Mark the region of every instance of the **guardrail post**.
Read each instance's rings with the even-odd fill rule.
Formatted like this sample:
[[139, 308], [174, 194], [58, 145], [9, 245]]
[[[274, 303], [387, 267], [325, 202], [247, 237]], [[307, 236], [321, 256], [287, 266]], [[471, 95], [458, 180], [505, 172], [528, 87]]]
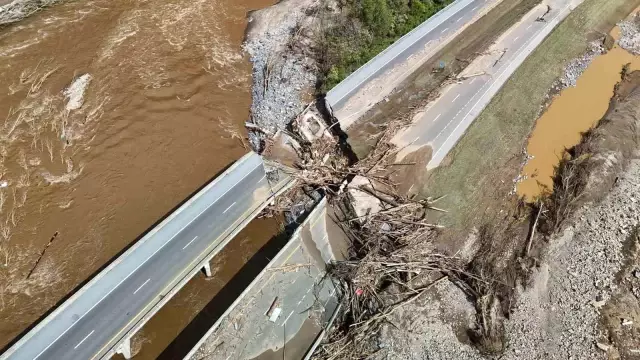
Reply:
[[210, 265], [210, 264], [208, 261], [204, 264], [203, 269], [204, 273], [207, 278], [212, 277], [212, 273]]
[[131, 342], [130, 338], [128, 338], [122, 342], [116, 351], [116, 353], [121, 354], [124, 358], [128, 360], [132, 358], [131, 349]]

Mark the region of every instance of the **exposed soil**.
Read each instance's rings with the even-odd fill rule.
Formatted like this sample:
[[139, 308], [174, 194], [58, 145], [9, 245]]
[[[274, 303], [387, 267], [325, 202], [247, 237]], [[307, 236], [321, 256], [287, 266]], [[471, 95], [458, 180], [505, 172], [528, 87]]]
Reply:
[[[370, 151], [375, 139], [388, 119], [415, 107], [431, 96], [442, 84], [446, 79], [459, 73], [480, 53], [491, 44], [505, 31], [518, 21], [526, 13], [538, 4], [541, 0], [504, 0], [487, 14], [471, 25], [418, 69], [385, 101], [379, 103], [376, 107], [369, 111], [350, 127], [348, 132], [350, 144], [359, 157], [363, 157]], [[446, 65], [444, 70], [434, 71], [442, 60]]]
[[[216, 1], [64, 1], [0, 29], [0, 144], [0, 256], [2, 260], [0, 270], [0, 346], [5, 345], [197, 189], [246, 152], [244, 130], [251, 103], [251, 65], [242, 48], [248, 11], [271, 5], [274, 0]], [[179, 304], [189, 304], [159, 320], [160, 326], [145, 328], [145, 338], [165, 339], [146, 358], [154, 358], [200, 307], [214, 296], [215, 286], [190, 287]], [[238, 241], [255, 241], [255, 246], [238, 246], [248, 251], [268, 240], [278, 229], [276, 221], [264, 221], [263, 228]], [[12, 3], [48, 4], [53, 1], [16, 0]], [[246, 255], [235, 253], [234, 264]]]
[[[617, 100], [599, 127], [593, 131], [581, 146], [592, 151], [589, 167], [591, 171], [582, 201], [589, 200], [571, 215], [564, 229], [549, 238], [547, 244], [536, 239], [534, 245], [540, 252], [535, 257], [537, 265], [528, 277], [528, 282], [517, 287], [516, 301], [509, 305], [509, 317], [504, 322], [504, 341], [500, 359], [637, 359], [638, 342], [637, 331], [640, 290], [637, 243], [637, 228], [640, 221], [640, 213], [637, 203], [640, 196], [640, 165], [639, 154], [640, 96], [637, 74], [632, 74], [618, 87]], [[409, 359], [418, 358], [441, 359], [480, 359], [485, 357], [476, 347], [469, 345], [470, 337], [465, 329], [474, 328], [478, 307], [473, 305], [457, 287], [446, 281], [439, 284], [422, 298], [391, 315], [377, 341], [381, 349], [376, 358], [383, 359]]]

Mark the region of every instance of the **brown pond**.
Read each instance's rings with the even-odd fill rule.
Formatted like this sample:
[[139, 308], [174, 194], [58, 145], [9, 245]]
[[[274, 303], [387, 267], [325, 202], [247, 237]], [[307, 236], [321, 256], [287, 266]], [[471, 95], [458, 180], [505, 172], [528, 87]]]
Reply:
[[[545, 112], [537, 121], [527, 146], [527, 153], [533, 157], [525, 166], [521, 174], [528, 177], [517, 185], [517, 194], [528, 201], [532, 201], [544, 191], [552, 189], [552, 178], [555, 168], [564, 154], [565, 149], [571, 148], [580, 142], [581, 135], [593, 126], [605, 115], [614, 92], [615, 85], [621, 80], [621, 71], [626, 64], [630, 64], [631, 71], [640, 69], [640, 57], [633, 55], [616, 45], [607, 53], [597, 56], [578, 79], [576, 86], [564, 89], [553, 101]], [[612, 35], [617, 35], [617, 29], [613, 30]]]
[[[0, 31], [0, 231], [0, 344], [5, 345], [52, 307], [59, 300], [148, 229], [166, 213], [246, 151], [241, 142], [250, 105], [251, 67], [241, 48], [248, 11], [270, 5], [276, 0], [92, 0], [64, 2]], [[220, 279], [228, 278], [239, 268], [229, 269], [215, 281], [194, 280], [142, 333], [144, 341], [153, 341], [153, 346], [144, 345], [141, 358], [154, 358], [221, 287]], [[259, 221], [237, 238], [224, 256], [238, 266], [277, 231], [276, 221]], [[52, 237], [53, 241], [36, 269], [34, 263]]]

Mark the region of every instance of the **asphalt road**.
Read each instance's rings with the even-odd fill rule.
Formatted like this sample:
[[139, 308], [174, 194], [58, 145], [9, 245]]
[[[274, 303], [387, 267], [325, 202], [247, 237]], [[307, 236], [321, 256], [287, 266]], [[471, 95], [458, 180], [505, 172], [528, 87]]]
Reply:
[[[330, 279], [325, 277], [325, 268], [330, 259], [327, 227], [326, 200], [322, 200], [295, 232], [287, 244], [251, 284], [236, 302], [217, 322], [185, 359], [197, 359], [203, 354], [222, 359], [259, 359], [261, 355], [269, 354], [286, 345], [286, 358], [300, 358], [310, 348], [315, 337], [320, 331], [320, 327], [316, 326], [312, 334], [300, 334], [304, 331], [303, 326], [310, 318], [316, 318], [319, 326], [330, 318], [337, 305], [336, 290]], [[266, 313], [277, 298], [275, 308], [279, 308], [279, 315], [272, 323]], [[321, 253], [327, 256], [326, 263]]]
[[[405, 67], [408, 59], [419, 54], [422, 58], [418, 65], [420, 65], [438, 51], [440, 47], [452, 39], [455, 34], [495, 0], [457, 0], [403, 37], [356, 71], [328, 92], [325, 99], [332, 110], [333, 114], [340, 123], [343, 129], [351, 125], [357, 118], [390, 93], [398, 85], [410, 75], [415, 68], [404, 68], [384, 78], [382, 86], [372, 86], [373, 80], [396, 68]], [[424, 49], [430, 50], [425, 54]], [[367, 98], [364, 101], [358, 98]]]
[[108, 354], [126, 335], [129, 330], [137, 326], [145, 315], [177, 286], [204, 257], [216, 252], [225, 238], [272, 195], [261, 158], [256, 154], [245, 156], [235, 168], [215, 180], [215, 186], [210, 185], [195, 196], [141, 240], [138, 246], [129, 250], [46, 319], [6, 353], [2, 355], [0, 359], [83, 359], [96, 359]]
[[[522, 22], [512, 28], [495, 44], [494, 48], [507, 49], [494, 65], [488, 65], [487, 74], [471, 77], [448, 87], [438, 99], [432, 103], [428, 107], [412, 125], [393, 139], [394, 143], [400, 147], [409, 147], [414, 149], [427, 145], [432, 146], [432, 158], [427, 167], [429, 169], [437, 167], [470, 125], [510, 76], [524, 60], [535, 48], [571, 10], [570, 4], [581, 2], [569, 0], [547, 0], [524, 17]], [[545, 16], [546, 22], [535, 21], [537, 17], [542, 16], [547, 10], [546, 4], [550, 4], [552, 8], [551, 12]]]

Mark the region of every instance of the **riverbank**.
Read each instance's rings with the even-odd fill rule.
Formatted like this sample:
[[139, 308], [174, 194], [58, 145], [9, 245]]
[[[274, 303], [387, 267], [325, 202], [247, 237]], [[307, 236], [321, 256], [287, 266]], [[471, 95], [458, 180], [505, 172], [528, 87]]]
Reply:
[[314, 39], [319, 29], [319, 20], [316, 15], [320, 4], [319, 0], [284, 0], [272, 6], [249, 14], [249, 26], [245, 36], [244, 49], [249, 53], [253, 68], [252, 99], [250, 119], [247, 126], [251, 147], [258, 152], [264, 150], [266, 141], [275, 135], [278, 130], [285, 130], [288, 126], [314, 98], [317, 69], [314, 54]]
[[[242, 48], [248, 11], [272, 5], [273, 0], [132, 2], [125, 0], [97, 0], [87, 2], [63, 1], [14, 24], [4, 26], [0, 32], [0, 113], [1, 174], [0, 201], [1, 254], [0, 283], [0, 344], [8, 343], [187, 197], [248, 151], [244, 144], [244, 123], [249, 115], [251, 100], [251, 65]], [[194, 279], [198, 286], [187, 286], [140, 334], [146, 343], [138, 358], [155, 359], [223, 285], [217, 282]], [[233, 242], [223, 260], [234, 265], [219, 274], [222, 280], [231, 277], [242, 262], [279, 231], [278, 220], [265, 219]]]

